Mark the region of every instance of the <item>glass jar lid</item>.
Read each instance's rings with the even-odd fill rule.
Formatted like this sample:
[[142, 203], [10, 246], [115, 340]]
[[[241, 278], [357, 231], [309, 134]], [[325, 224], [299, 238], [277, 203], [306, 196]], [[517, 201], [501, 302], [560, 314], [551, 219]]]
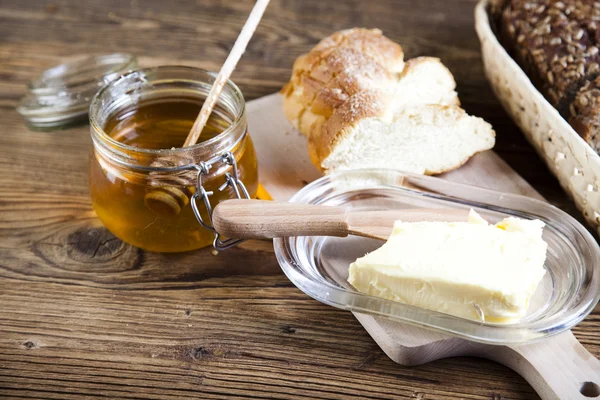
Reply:
[[16, 109], [25, 119], [27, 124], [34, 129], [49, 130], [64, 128], [78, 122], [87, 120], [88, 110], [93, 97], [100, 88], [136, 66], [136, 56], [125, 53], [115, 53], [103, 55], [93, 56], [59, 65], [46, 70], [38, 77], [29, 83], [27, 93]]

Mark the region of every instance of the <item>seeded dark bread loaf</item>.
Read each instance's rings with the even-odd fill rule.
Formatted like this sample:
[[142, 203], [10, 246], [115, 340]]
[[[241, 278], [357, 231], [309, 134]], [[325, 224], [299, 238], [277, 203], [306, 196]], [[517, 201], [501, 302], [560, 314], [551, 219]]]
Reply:
[[569, 109], [570, 117], [569, 122], [572, 126], [581, 136], [595, 151], [600, 153], [600, 76], [592, 81], [588, 81], [581, 87]]
[[[596, 103], [600, 81], [596, 83], [595, 79], [600, 75], [600, 2], [589, 0], [495, 0], [492, 11], [496, 10], [499, 25], [498, 30], [501, 41], [507, 50], [526, 72], [534, 84], [571, 124], [578, 133], [595, 149], [600, 149], [600, 108]], [[594, 96], [594, 101], [589, 100]]]

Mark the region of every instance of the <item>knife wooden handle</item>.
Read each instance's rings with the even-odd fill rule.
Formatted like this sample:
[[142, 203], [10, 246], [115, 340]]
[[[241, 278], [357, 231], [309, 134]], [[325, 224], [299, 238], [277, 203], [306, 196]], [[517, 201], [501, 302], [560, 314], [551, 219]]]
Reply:
[[279, 237], [306, 236], [333, 236], [344, 237], [348, 235], [348, 225], [346, 221], [346, 213], [344, 209], [339, 207], [256, 200], [240, 200], [236, 199], [223, 201], [217, 205], [213, 212], [212, 219], [213, 226], [217, 232], [226, 237], [240, 239], [267, 239]]

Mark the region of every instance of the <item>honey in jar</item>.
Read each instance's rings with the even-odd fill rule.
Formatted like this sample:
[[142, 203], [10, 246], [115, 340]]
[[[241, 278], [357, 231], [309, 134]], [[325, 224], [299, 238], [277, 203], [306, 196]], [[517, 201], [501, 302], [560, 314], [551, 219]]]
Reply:
[[[256, 154], [247, 130], [243, 98], [233, 83], [227, 84], [197, 144], [181, 149], [212, 83], [213, 75], [199, 69], [182, 67], [161, 67], [136, 71], [124, 76], [101, 90], [92, 103], [90, 114], [94, 144], [90, 168], [90, 192], [94, 208], [99, 218], [114, 235], [133, 245], [147, 250], [163, 252], [176, 252], [196, 249], [211, 244], [214, 238], [213, 232], [202, 227], [195, 216], [189, 201], [173, 212], [149, 207], [145, 199], [158, 179], [166, 179], [169, 185], [178, 185], [182, 192], [190, 194], [196, 190], [197, 170], [184, 167], [214, 159], [225, 152], [231, 152], [236, 161], [239, 177], [252, 197], [256, 194], [258, 183]], [[232, 166], [217, 162], [201, 179], [202, 186], [213, 195], [209, 197], [212, 207], [222, 200], [236, 197], [231, 186], [219, 191], [225, 180], [225, 173], [231, 173]], [[204, 221], [210, 221], [205, 205], [200, 199], [198, 207]]]

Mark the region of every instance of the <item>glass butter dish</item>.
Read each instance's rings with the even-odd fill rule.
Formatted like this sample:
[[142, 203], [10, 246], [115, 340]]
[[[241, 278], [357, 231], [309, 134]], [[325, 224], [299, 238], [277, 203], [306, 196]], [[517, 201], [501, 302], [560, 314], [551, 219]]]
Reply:
[[594, 237], [576, 220], [564, 212], [544, 202], [522, 196], [507, 194], [455, 183], [438, 178], [416, 175], [389, 170], [350, 170], [324, 177], [306, 186], [291, 198], [290, 202], [338, 206], [367, 211], [416, 208], [472, 208], [490, 223], [494, 223], [508, 216], [530, 219], [538, 218], [545, 223], [543, 238], [548, 244], [545, 276], [531, 299], [528, 313], [519, 323], [509, 324], [482, 323], [360, 293], [347, 282], [349, 263], [382, 245], [382, 241], [360, 237], [295, 237], [274, 239], [274, 247], [277, 258], [285, 274], [299, 288], [310, 296], [326, 304], [355, 312], [386, 317], [396, 321], [424, 327], [475, 341], [494, 344], [522, 343], [543, 338], [570, 329], [590, 313], [600, 299], [600, 250]]

